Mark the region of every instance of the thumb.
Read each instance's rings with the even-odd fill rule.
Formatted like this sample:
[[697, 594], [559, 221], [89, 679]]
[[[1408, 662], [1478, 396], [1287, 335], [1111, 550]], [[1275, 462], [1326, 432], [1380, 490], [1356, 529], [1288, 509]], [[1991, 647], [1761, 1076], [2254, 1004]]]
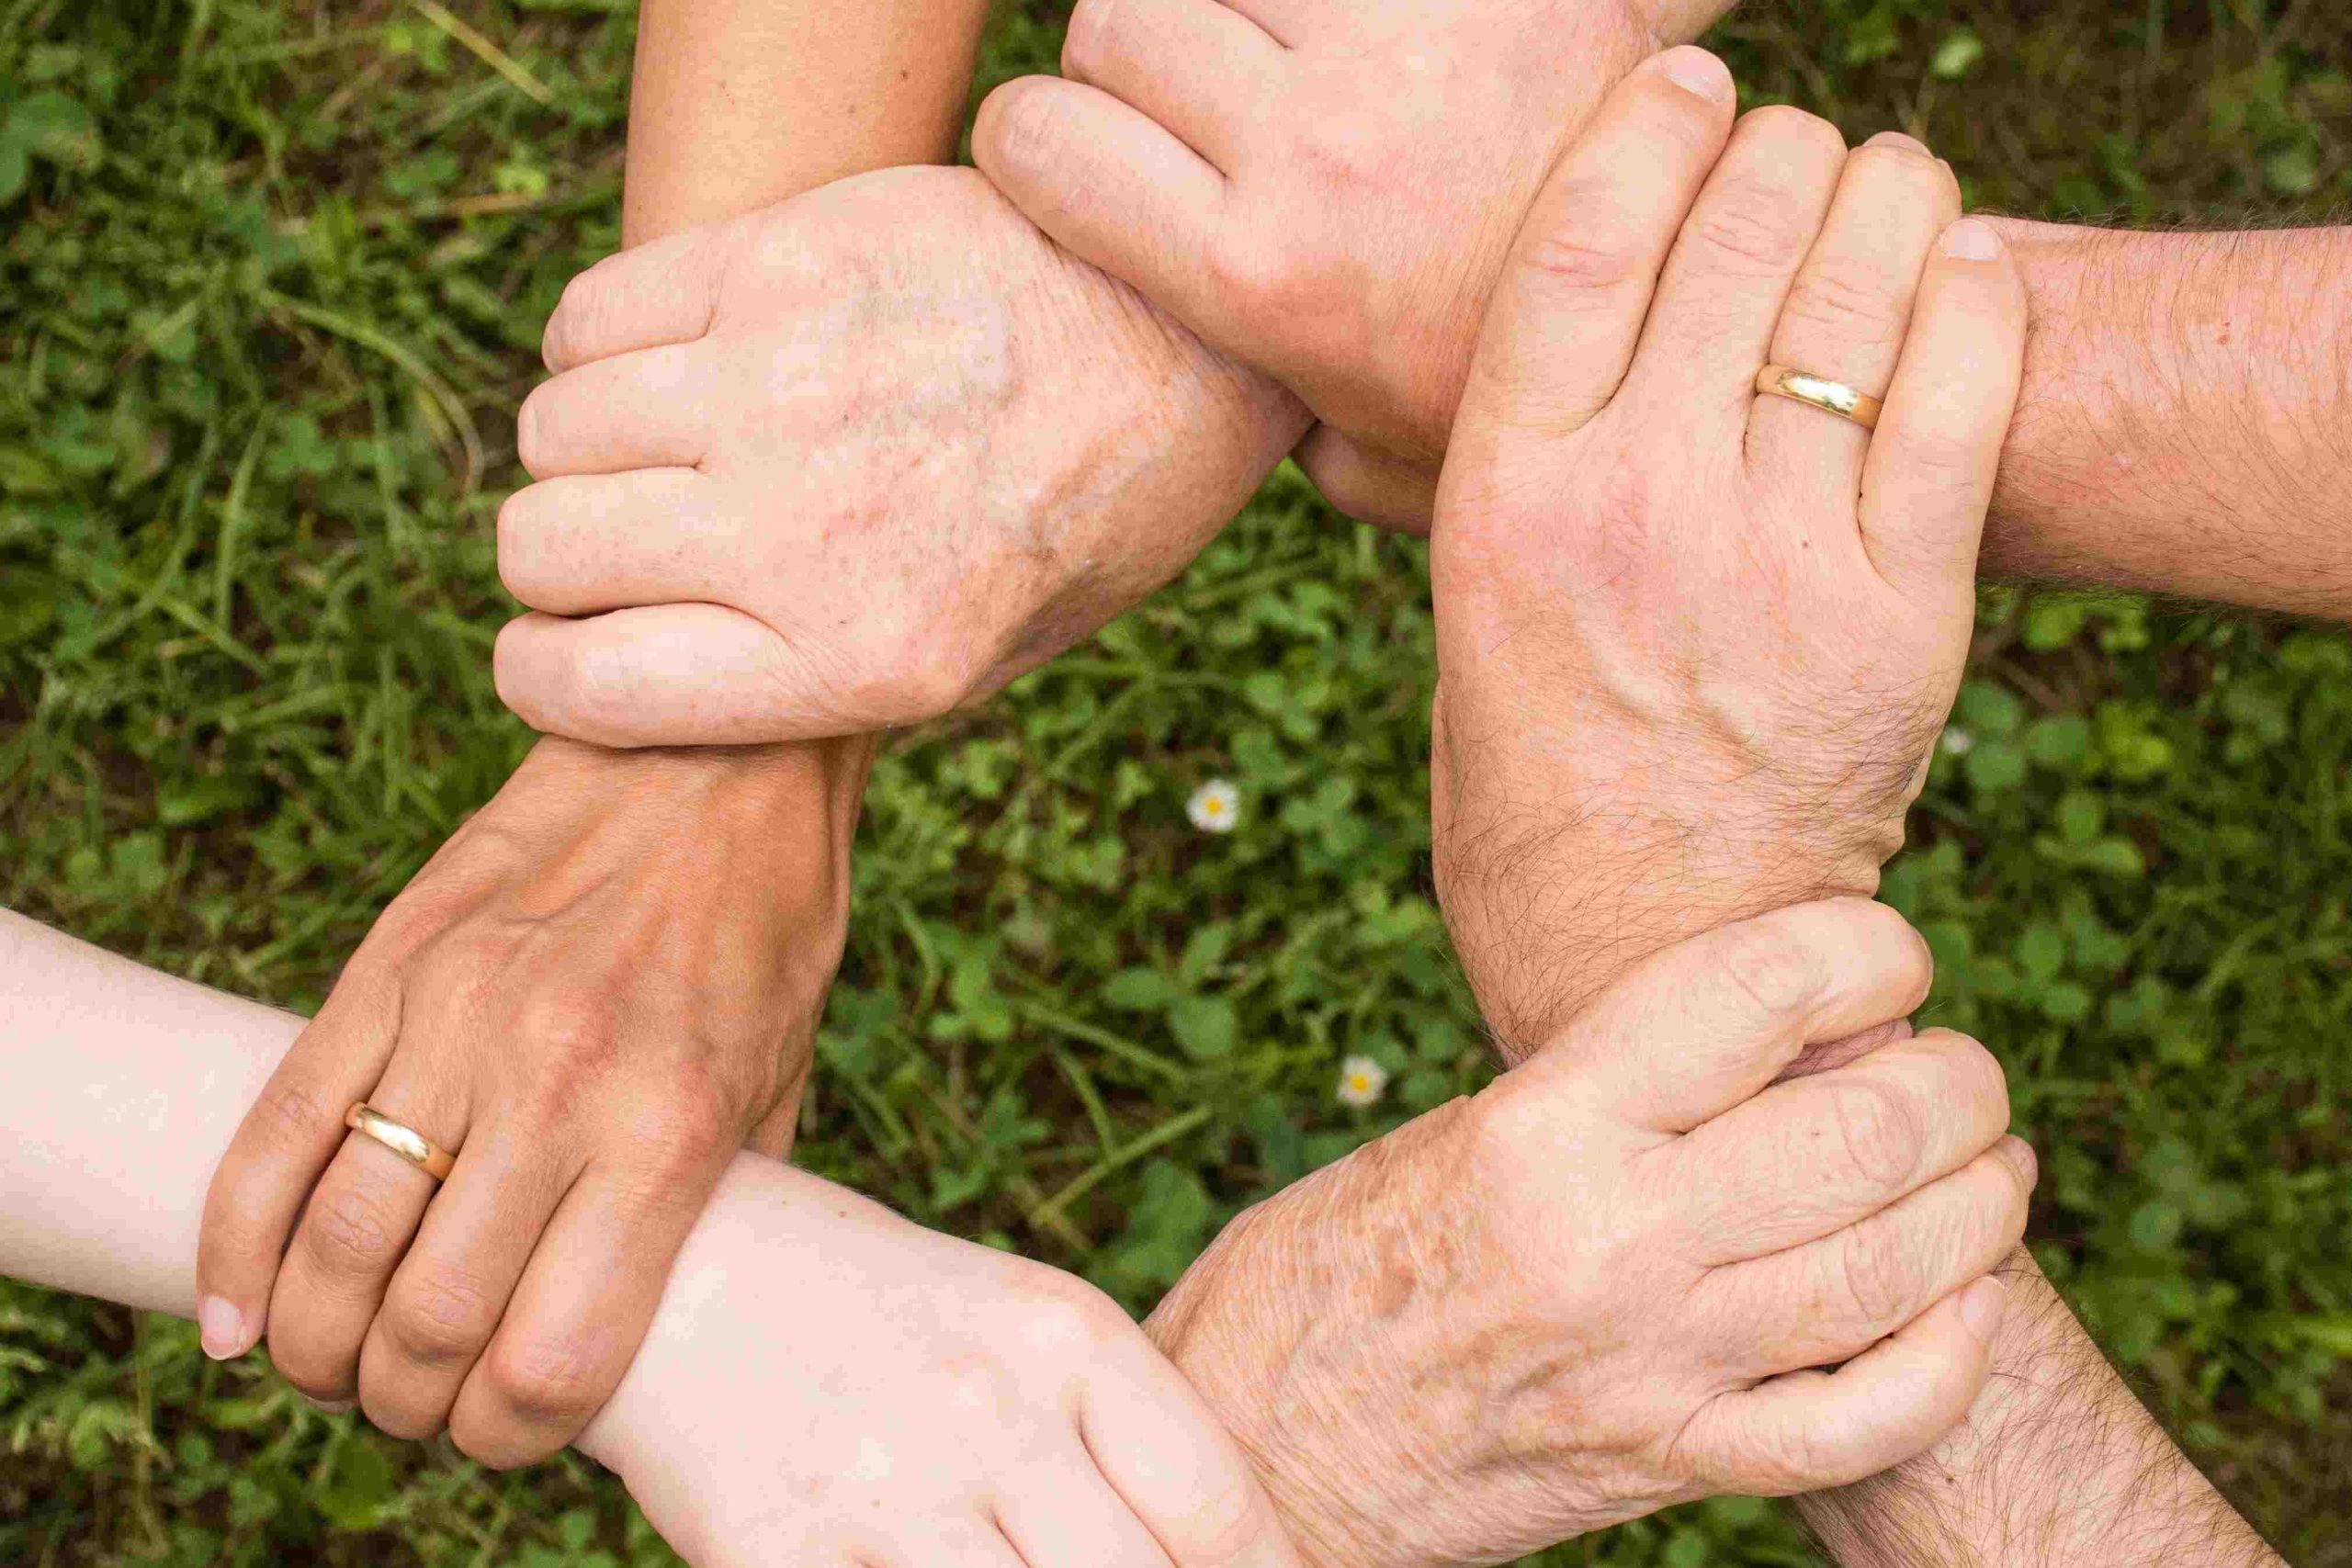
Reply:
[[1855, 897], [1798, 905], [1693, 937], [1657, 953], [1592, 1002], [1526, 1071], [1574, 1074], [1583, 1100], [1631, 1124], [1666, 1134], [1685, 1133], [1761, 1091], [1809, 1044], [1843, 1038], [1906, 1015], [1923, 1001], [1933, 976], [1927, 943], [1890, 908]]
[[1726, 67], [1705, 51], [1683, 46], [1651, 58], [1618, 85], [1554, 168], [1523, 224], [1490, 301], [1457, 421], [1456, 433], [1502, 430], [1559, 436], [1579, 428], [1612, 397], [1632, 359], [1659, 274], [1686, 215], [1729, 138], [1736, 94]]
[[492, 662], [498, 694], [510, 709], [538, 731], [603, 746], [742, 745], [823, 739], [891, 728], [931, 716], [929, 695], [878, 679], [850, 683], [826, 680], [808, 657], [765, 624], [741, 611], [707, 603], [682, 603], [628, 608], [579, 619], [532, 613], [509, 623], [498, 636]]

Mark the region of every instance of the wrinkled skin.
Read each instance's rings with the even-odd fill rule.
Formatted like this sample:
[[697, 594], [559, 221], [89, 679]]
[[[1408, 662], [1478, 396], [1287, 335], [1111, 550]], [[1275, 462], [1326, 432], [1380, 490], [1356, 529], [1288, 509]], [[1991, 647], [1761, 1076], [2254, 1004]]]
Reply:
[[1623, 0], [1079, 0], [1067, 34], [1060, 77], [1025, 77], [1000, 87], [983, 106], [972, 142], [978, 165], [1059, 243], [1126, 281], [1218, 348], [1294, 389], [1322, 422], [1298, 457], [1342, 511], [1391, 526], [1427, 530], [1434, 485], [1488, 296], [1535, 190], [1612, 84], [1661, 42], [1693, 38], [1724, 5], [1637, 6]]
[[[1507, 1054], [1523, 1054], [1624, 965], [1686, 933], [1808, 897], [1874, 891], [1961, 679], [1973, 626], [1975, 554], [2023, 355], [2024, 302], [2017, 270], [1986, 225], [1961, 222], [1951, 172], [1905, 138], [1884, 138], [1849, 154], [1833, 127], [1792, 109], [1758, 109], [1724, 140], [1731, 103], [1676, 88], [1656, 66], [1639, 73], [1553, 179], [1495, 303], [1448, 457], [1430, 554], [1441, 673], [1434, 720], [1432, 804], [1437, 881], [1464, 966]], [[1887, 399], [1876, 433], [1753, 388], [1767, 361], [1805, 367]], [[1992, 246], [1984, 257], [1948, 252], [1945, 234]]]
[[1174, 575], [1230, 517], [1305, 424], [1302, 411], [1265, 379], [1235, 369], [1116, 283], [1057, 249], [971, 170], [888, 170], [611, 258], [573, 281], [547, 332], [551, 379], [526, 400], [518, 425], [523, 461], [539, 481], [511, 498], [500, 518], [500, 568], [511, 591], [537, 612], [508, 626], [496, 649], [501, 695], [535, 727], [612, 746], [774, 740], [881, 729], [929, 718], [990, 692], [1104, 624]]
[[1678, 1502], [1715, 1493], [1781, 1494], [1841, 1483], [1920, 1451], [1965, 1411], [1982, 1382], [2001, 1288], [1983, 1279], [2020, 1235], [2036, 1167], [2026, 1145], [2004, 1134], [2008, 1107], [1998, 1065], [1973, 1041], [1932, 1032], [1829, 1071], [1764, 1088], [1804, 1046], [1901, 1017], [1926, 991], [1925, 947], [1891, 910], [1850, 900], [1799, 907], [1671, 948], [1603, 998], [1543, 1055], [1478, 1095], [1424, 1116], [1250, 1211], [1227, 1228], [1152, 1317], [1149, 1330], [1252, 1455], [1302, 1552], [1314, 1563], [1388, 1568], [1499, 1561]]

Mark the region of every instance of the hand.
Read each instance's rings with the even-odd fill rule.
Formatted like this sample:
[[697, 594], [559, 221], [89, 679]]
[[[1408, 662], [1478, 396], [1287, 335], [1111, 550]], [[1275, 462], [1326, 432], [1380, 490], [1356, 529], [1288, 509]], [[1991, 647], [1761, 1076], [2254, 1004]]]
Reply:
[[1367, 521], [1426, 531], [1435, 480], [1487, 298], [1533, 192], [1611, 85], [1664, 39], [1689, 39], [1729, 6], [1725, 0], [1642, 6], [1624, 0], [1555, 0], [1469, 8], [1455, 0], [1080, 0], [1069, 25], [1060, 78], [1031, 77], [1002, 85], [984, 103], [972, 137], [975, 161], [1016, 204], [1065, 247], [1126, 281], [1220, 350], [1290, 386], [1323, 422], [1297, 456], [1341, 510]]
[[[546, 1456], [573, 1437], [621, 1378], [653, 1311], [671, 1259], [732, 1154], [747, 1141], [779, 1155], [789, 1142], [818, 1011], [843, 939], [848, 842], [864, 765], [797, 753], [619, 756], [548, 740], [391, 903], [239, 1128], [209, 1191], [198, 1260], [199, 1319], [210, 1354], [241, 1355], [266, 1332], [277, 1370], [314, 1401], [360, 1401], [371, 1421], [393, 1436], [424, 1437], [447, 1425], [465, 1452], [501, 1467]], [[351, 1102], [363, 1100], [459, 1156], [445, 1185], [342, 1124]]]
[[1296, 1561], [1242, 1457], [1191, 1389], [1114, 1303], [1081, 1281], [1035, 1262], [926, 1231], [850, 1192], [749, 1155], [737, 1159], [681, 1256], [643, 1352], [581, 1447], [619, 1472], [653, 1526], [697, 1568], [953, 1564], [973, 1568], [1283, 1568]]
[[[1440, 661], [1432, 782], [1435, 872], [1457, 945], [1486, 1014], [1510, 1053], [1547, 1035], [1615, 971], [1686, 933], [1811, 897], [1873, 891], [1960, 679], [1973, 628], [1974, 554], [2019, 373], [2025, 308], [2016, 271], [1987, 225], [1962, 220], [1950, 171], [1903, 137], [1849, 153], [1833, 127], [1789, 108], [1758, 109], [1730, 131], [1731, 83], [1710, 56], [1674, 50], [1627, 79], [1541, 194], [1492, 306], [1446, 464], [1430, 556]], [[1874, 434], [1831, 413], [1752, 389], [1768, 360], [1846, 382], [1887, 401]]]
[[540, 482], [514, 495], [499, 518], [501, 573], [533, 614], [505, 628], [495, 659], [502, 696], [534, 727], [609, 745], [763, 741], [865, 732], [928, 719], [1001, 686], [1104, 624], [1174, 575], [1231, 516], [1305, 426], [1304, 413], [1272, 383], [1233, 368], [1108, 278], [1058, 251], [971, 171], [930, 166], [858, 176], [746, 219], [661, 241], [609, 259], [575, 280], [547, 330], [551, 379], [526, 400], [518, 425], [522, 459]]
[[1766, 1088], [1803, 1046], [1902, 1018], [1927, 992], [1926, 944], [1884, 907], [1850, 898], [1798, 907], [1701, 936], [1659, 954], [1589, 1008], [1545, 1054], [1480, 1093], [1424, 1116], [1250, 1211], [1226, 1230], [1152, 1317], [1149, 1331], [1251, 1454], [1302, 1553], [1313, 1562], [1388, 1568], [1499, 1561], [1683, 1500], [1717, 1493], [1781, 1494], [1852, 1481], [1921, 1451], [1965, 1412], [1982, 1384], [2003, 1292], [1984, 1276], [2019, 1238], [2036, 1168], [2030, 1149], [2004, 1134], [2009, 1109], [1999, 1065], [1973, 1040], [1933, 1031], [1837, 1069]]

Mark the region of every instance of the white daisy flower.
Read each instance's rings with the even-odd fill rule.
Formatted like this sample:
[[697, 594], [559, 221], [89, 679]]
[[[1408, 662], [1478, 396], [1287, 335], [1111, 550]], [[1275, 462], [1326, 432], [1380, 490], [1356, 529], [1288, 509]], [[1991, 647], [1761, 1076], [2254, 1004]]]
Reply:
[[1205, 832], [1219, 834], [1230, 832], [1238, 825], [1240, 799], [1238, 787], [1227, 779], [1211, 779], [1193, 792], [1186, 804], [1187, 816], [1196, 828]]
[[1367, 1056], [1359, 1055], [1347, 1056], [1342, 1062], [1335, 1096], [1340, 1103], [1356, 1109], [1369, 1108], [1380, 1101], [1388, 1084], [1389, 1073], [1378, 1062]]
[[1970, 732], [1957, 727], [1948, 727], [1940, 733], [1939, 747], [1946, 754], [1957, 757], [1966, 755], [1974, 746], [1975, 739]]

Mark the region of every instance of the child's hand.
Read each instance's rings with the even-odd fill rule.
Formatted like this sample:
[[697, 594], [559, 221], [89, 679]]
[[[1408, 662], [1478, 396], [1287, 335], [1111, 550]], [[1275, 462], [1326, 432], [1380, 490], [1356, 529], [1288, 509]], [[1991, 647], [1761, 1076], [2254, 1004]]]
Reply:
[[643, 1351], [580, 1446], [618, 1472], [655, 1528], [696, 1567], [932, 1568], [1291, 1568], [1296, 1558], [1240, 1453], [1191, 1388], [1114, 1303], [1080, 1280], [1037, 1263], [924, 1230], [841, 1188], [753, 1156], [737, 1159], [681, 1255]]

